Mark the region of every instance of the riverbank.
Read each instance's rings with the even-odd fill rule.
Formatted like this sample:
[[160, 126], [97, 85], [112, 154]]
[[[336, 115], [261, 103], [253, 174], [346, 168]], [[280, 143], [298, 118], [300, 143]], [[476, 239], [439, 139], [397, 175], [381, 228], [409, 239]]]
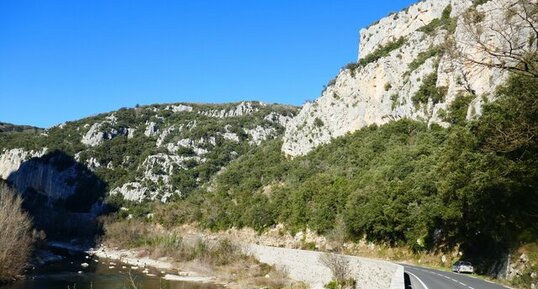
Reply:
[[[310, 242], [311, 232], [299, 233], [294, 237], [282, 232], [284, 228], [278, 226], [259, 235], [251, 229], [230, 230], [218, 232], [212, 232], [188, 225], [165, 229], [161, 226], [130, 220], [112, 223], [106, 226], [106, 233], [103, 239], [104, 246], [92, 252], [103, 258], [117, 259], [135, 266], [150, 266], [175, 271], [171, 273], [180, 277], [188, 277], [242, 288], [241, 284], [252, 284], [274, 288], [302, 286], [292, 280], [303, 282], [313, 288], [322, 288], [334, 278], [334, 272], [330, 271], [327, 265], [320, 261], [320, 257], [326, 253], [314, 251], [330, 251], [325, 247], [318, 247], [318, 242]], [[403, 271], [401, 266], [386, 261], [347, 256], [340, 256], [349, 263], [349, 277], [369, 288], [390, 288], [391, 284], [403, 283]]]
[[[151, 276], [156, 276], [165, 280], [216, 284], [228, 288], [237, 289], [259, 287], [303, 289], [307, 287], [302, 283], [292, 281], [283, 273], [268, 265], [259, 262], [250, 256], [239, 254], [240, 252], [230, 254], [237, 254], [228, 261], [217, 262], [206, 258], [187, 261], [181, 261], [168, 256], [156, 257], [149, 247], [143, 247], [127, 249], [114, 248], [104, 245], [94, 248], [87, 249], [67, 243], [51, 242], [50, 246], [84, 253], [99, 258], [103, 264], [113, 267], [121, 263], [124, 269], [131, 270]], [[206, 252], [214, 252], [224, 243], [204, 240], [203, 244], [208, 247]], [[212, 242], [211, 250], [206, 242]], [[197, 238], [197, 242], [201, 240]]]
[[96, 256], [102, 259], [106, 259], [118, 261], [130, 265], [132, 270], [143, 270], [148, 267], [154, 268], [160, 271], [164, 280], [193, 282], [214, 283], [223, 283], [215, 276], [207, 276], [204, 272], [184, 271], [179, 270], [179, 264], [167, 257], [163, 257], [156, 259], [151, 258], [147, 256], [140, 256], [143, 252], [134, 250], [122, 249], [113, 249], [105, 246], [101, 246], [95, 249], [87, 250], [86, 253]]
[[[145, 255], [146, 251], [131, 249], [116, 249], [103, 246], [85, 251], [88, 254], [96, 256], [108, 264], [114, 265], [118, 262], [130, 265], [132, 270], [143, 271], [149, 267], [159, 270], [164, 280], [210, 283], [218, 284], [230, 288], [251, 288], [250, 284], [259, 286], [271, 284], [270, 288], [304, 288], [321, 289], [333, 279], [333, 274], [329, 268], [320, 261], [324, 252], [281, 248], [259, 245], [243, 244], [241, 248], [244, 254], [256, 258], [259, 264], [266, 263], [278, 269], [256, 278], [245, 278], [245, 271], [241, 277], [223, 268], [219, 270], [210, 269], [209, 266], [199, 263], [195, 264], [187, 262], [177, 262], [168, 257], [153, 258]], [[404, 288], [398, 286], [398, 278], [400, 274], [403, 282], [403, 274], [398, 265], [387, 262], [342, 255], [349, 263], [349, 272], [353, 278], [359, 282], [362, 288]], [[67, 244], [54, 244], [69, 249], [78, 249]], [[248, 266], [241, 266], [240, 270], [249, 270]], [[289, 279], [286, 285], [284, 279]], [[294, 280], [299, 282], [292, 282], [289, 278]], [[259, 283], [260, 278], [264, 281]]]

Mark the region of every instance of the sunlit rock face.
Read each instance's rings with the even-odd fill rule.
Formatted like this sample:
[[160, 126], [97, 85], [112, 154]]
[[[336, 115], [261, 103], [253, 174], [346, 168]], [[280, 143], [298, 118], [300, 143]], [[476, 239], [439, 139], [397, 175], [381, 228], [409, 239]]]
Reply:
[[23, 162], [29, 160], [30, 158], [42, 156], [46, 151], [46, 147], [41, 151], [34, 151], [32, 150], [28, 151], [24, 149], [20, 148], [15, 148], [13, 149], [2, 149], [0, 156], [0, 178], [6, 180], [13, 173], [17, 171]]
[[[482, 104], [490, 98], [498, 85], [502, 84], [507, 76], [507, 71], [461, 62], [443, 51], [443, 47], [448, 47], [481, 60], [488, 59], [488, 55], [478, 49], [463, 17], [473, 9], [480, 16], [473, 25], [479, 26], [483, 31], [479, 38], [490, 45], [505, 46], [493, 30], [509, 29], [508, 25], [502, 24], [506, 19], [506, 8], [514, 0], [492, 0], [477, 6], [468, 0], [426, 0], [418, 3], [400, 12], [388, 16], [360, 32], [359, 61], [367, 59], [383, 48], [400, 40], [404, 43], [378, 59], [352, 69], [343, 68], [335, 78], [315, 101], [304, 105], [299, 113], [286, 127], [282, 151], [290, 156], [304, 155], [321, 144], [328, 143], [334, 138], [373, 124], [383, 124], [393, 120], [408, 118], [448, 126], [443, 117], [450, 105], [458, 95], [472, 92], [473, 98], [468, 108], [467, 119], [481, 115]], [[445, 93], [440, 101], [429, 100], [418, 104], [412, 98], [419, 90], [427, 77], [436, 74], [435, 85]], [[443, 11], [450, 12], [448, 16], [456, 21], [453, 28], [441, 26], [428, 32], [424, 27], [433, 21], [439, 21], [443, 16]], [[526, 40], [530, 35], [530, 31], [523, 29], [511, 33], [521, 40]], [[507, 21], [518, 21], [515, 18]]]

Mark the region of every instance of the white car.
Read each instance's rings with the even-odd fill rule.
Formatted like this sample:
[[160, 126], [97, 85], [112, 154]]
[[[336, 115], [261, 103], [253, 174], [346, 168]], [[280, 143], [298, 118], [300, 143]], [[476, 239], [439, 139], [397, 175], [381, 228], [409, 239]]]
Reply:
[[474, 268], [470, 262], [466, 261], [458, 261], [453, 265], [452, 270], [453, 272], [464, 273], [474, 273]]

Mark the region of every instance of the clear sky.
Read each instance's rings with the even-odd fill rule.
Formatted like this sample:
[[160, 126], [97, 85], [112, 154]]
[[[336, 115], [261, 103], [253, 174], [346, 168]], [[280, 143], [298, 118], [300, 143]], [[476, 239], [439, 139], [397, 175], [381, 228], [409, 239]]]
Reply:
[[0, 0], [0, 121], [46, 127], [98, 113], [143, 104], [178, 102], [225, 102], [252, 100], [299, 105], [318, 97], [323, 86], [347, 63], [356, 61], [359, 30], [392, 11], [398, 11], [416, 1], [410, 0], [206, 0], [159, 0], [147, 1], [125, 0], [33, 0]]

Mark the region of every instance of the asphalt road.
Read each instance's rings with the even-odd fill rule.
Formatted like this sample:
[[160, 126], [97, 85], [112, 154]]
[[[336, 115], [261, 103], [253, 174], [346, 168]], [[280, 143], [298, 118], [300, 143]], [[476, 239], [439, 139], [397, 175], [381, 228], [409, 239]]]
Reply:
[[406, 289], [508, 289], [506, 287], [480, 279], [472, 277], [468, 275], [450, 272], [441, 271], [432, 269], [402, 264], [404, 266], [406, 283]]

